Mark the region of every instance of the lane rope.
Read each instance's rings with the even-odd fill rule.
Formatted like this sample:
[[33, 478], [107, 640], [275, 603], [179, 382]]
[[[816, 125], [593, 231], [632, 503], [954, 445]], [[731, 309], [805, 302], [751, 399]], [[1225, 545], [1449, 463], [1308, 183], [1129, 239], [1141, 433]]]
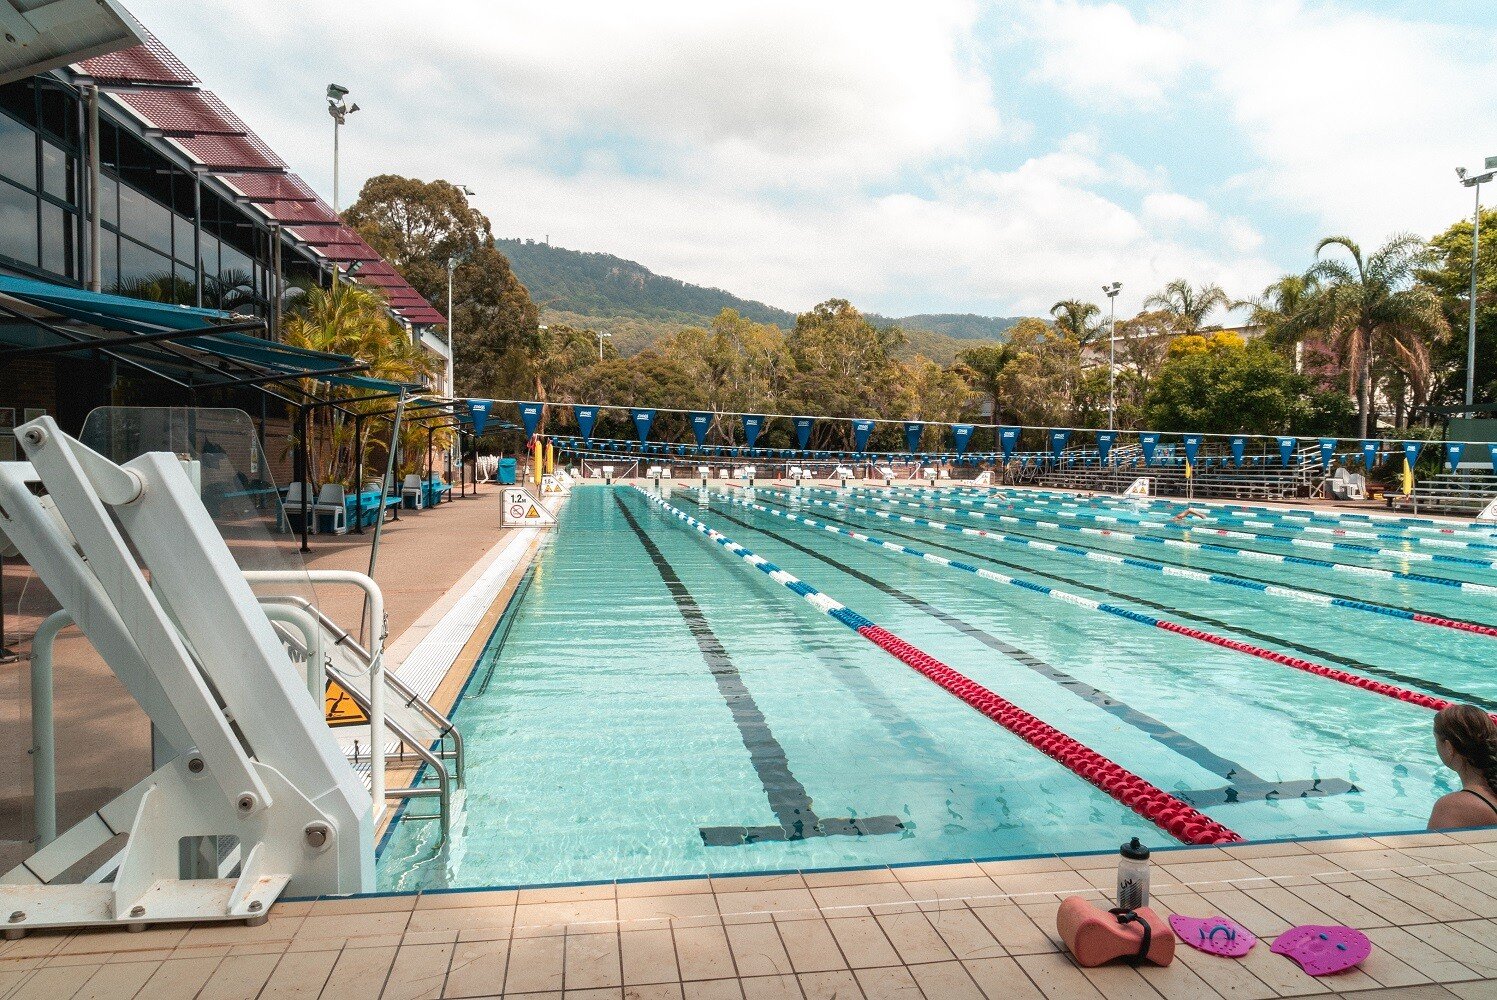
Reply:
[[1236, 832], [1005, 699], [904, 640], [650, 492], [632, 487], [657, 507], [797, 595], [819, 611], [836, 620], [957, 697], [1021, 739], [1186, 844], [1201, 845], [1241, 842], [1243, 838]]

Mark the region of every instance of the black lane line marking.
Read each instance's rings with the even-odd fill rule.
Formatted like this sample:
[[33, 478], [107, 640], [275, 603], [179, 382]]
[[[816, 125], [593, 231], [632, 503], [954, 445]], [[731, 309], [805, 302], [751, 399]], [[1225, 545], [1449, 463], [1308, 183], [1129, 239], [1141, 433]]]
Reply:
[[1224, 787], [1175, 792], [1176, 796], [1196, 807], [1265, 799], [1315, 797], [1358, 791], [1354, 785], [1341, 779], [1316, 779], [1276, 782], [1261, 778], [1239, 763], [1223, 757], [1149, 715], [1084, 682], [1020, 648], [1011, 645], [985, 631], [918, 598], [813, 549], [771, 531], [740, 520], [719, 510], [716, 516], [776, 540], [818, 560], [938, 620], [1057, 683], [1060, 687], [1100, 708], [1206, 770], [1226, 778], [1231, 784]]
[[[1117, 600], [1132, 602], [1169, 615], [1249, 637], [1267, 646], [1284, 646], [1303, 655], [1359, 671], [1410, 687], [1419, 688], [1452, 701], [1472, 703], [1489, 711], [1497, 711], [1497, 702], [1449, 687], [1438, 682], [1369, 664], [1287, 639], [1259, 632], [1246, 626], [1222, 621], [1208, 616], [1168, 606], [1142, 597], [1113, 590], [1100, 585], [1076, 580], [1049, 569], [1011, 563], [988, 554], [962, 549], [927, 538], [830, 516], [822, 515], [825, 520], [857, 529], [865, 533], [874, 531], [924, 546], [987, 562], [1021, 573], [1037, 574], [1072, 586], [1105, 594]], [[778, 501], [771, 501], [782, 507], [787, 505]], [[940, 529], [925, 529], [934, 533]]]
[[791, 772], [787, 756], [723, 645], [714, 633], [699, 606], [658, 547], [627, 508], [618, 492], [613, 495], [622, 515], [647, 552], [705, 660], [743, 742], [778, 824], [774, 826], [701, 827], [700, 833], [706, 846], [730, 846], [769, 841], [790, 841], [827, 836], [864, 836], [898, 833], [904, 828], [898, 817], [818, 818], [806, 788]]

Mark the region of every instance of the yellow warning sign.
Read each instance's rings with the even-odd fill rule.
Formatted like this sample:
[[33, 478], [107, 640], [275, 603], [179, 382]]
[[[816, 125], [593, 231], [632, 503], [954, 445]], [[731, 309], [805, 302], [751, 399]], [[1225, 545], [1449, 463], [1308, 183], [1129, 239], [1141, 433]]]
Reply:
[[533, 503], [529, 508], [524, 516], [529, 519], [535, 519], [540, 517], [539, 512]]
[[325, 693], [325, 714], [328, 725], [332, 728], [368, 724], [368, 716], [343, 687], [334, 681], [329, 681]]

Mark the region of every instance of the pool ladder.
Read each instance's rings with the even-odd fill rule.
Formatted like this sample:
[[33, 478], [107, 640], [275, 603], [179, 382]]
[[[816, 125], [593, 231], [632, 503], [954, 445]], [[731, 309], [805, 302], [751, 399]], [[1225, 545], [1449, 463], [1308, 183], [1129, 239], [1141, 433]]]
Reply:
[[[385, 728], [395, 737], [394, 753], [385, 748], [386, 761], [404, 764], [414, 757], [423, 763], [419, 775], [435, 778], [435, 787], [421, 784], [406, 788], [386, 787], [386, 800], [436, 798], [439, 811], [433, 814], [404, 814], [403, 819], [440, 821], [438, 849], [445, 843], [451, 825], [454, 801], [465, 785], [465, 756], [463, 740], [455, 725], [393, 671], [383, 672], [388, 693], [399, 699], [395, 705], [386, 704]], [[313, 617], [331, 640], [323, 642], [325, 677], [339, 684], [362, 713], [370, 713], [369, 696], [360, 683], [360, 675], [366, 677], [372, 660], [369, 653], [354, 637], [331, 620], [311, 602], [295, 595], [279, 595], [272, 600], [291, 604]], [[280, 630], [284, 641], [305, 656], [305, 644], [294, 630]], [[353, 661], [354, 670], [349, 670], [332, 651], [340, 649]], [[357, 749], [352, 757], [356, 769], [362, 770]], [[453, 761], [451, 771], [446, 762]]]

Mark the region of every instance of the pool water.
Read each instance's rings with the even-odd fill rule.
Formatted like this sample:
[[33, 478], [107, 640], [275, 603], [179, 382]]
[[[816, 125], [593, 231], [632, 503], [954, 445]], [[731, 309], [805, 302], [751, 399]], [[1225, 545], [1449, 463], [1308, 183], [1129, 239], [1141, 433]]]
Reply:
[[[397, 822], [379, 857], [381, 889], [528, 884], [918, 862], [1110, 849], [1134, 834], [1155, 847], [1176, 843], [1169, 835], [663, 511], [632, 487], [576, 487], [521, 593], [489, 640], [455, 715], [469, 750], [466, 803], [443, 847], [432, 822]], [[1431, 745], [1431, 711], [1264, 660], [865, 544], [734, 502], [723, 492], [676, 488], [669, 502], [1154, 784], [1183, 798], [1250, 840], [1422, 829], [1435, 798], [1456, 787]], [[903, 507], [866, 494], [759, 489], [753, 504], [892, 541], [1406, 687], [1497, 709], [1496, 638], [1169, 575], [878, 518], [846, 509], [856, 505], [1497, 626], [1497, 602], [1490, 593], [1407, 579], [1394, 580], [936, 512], [937, 507], [1002, 510], [954, 503], [958, 495], [898, 491]], [[1034, 492], [1017, 494], [1014, 516], [1206, 542], [1491, 585], [1497, 573], [1485, 567], [1288, 546], [1304, 525], [1279, 517], [1213, 509], [1214, 519], [1272, 519], [1253, 541], [1084, 519], [1099, 516], [1160, 522], [1180, 508], [1164, 501], [1135, 505]], [[1489, 560], [1497, 551], [1350, 538], [1355, 543]], [[1379, 535], [1431, 537], [1415, 525], [1376, 521]], [[1490, 533], [1443, 536], [1478, 546], [1497, 543]]]

